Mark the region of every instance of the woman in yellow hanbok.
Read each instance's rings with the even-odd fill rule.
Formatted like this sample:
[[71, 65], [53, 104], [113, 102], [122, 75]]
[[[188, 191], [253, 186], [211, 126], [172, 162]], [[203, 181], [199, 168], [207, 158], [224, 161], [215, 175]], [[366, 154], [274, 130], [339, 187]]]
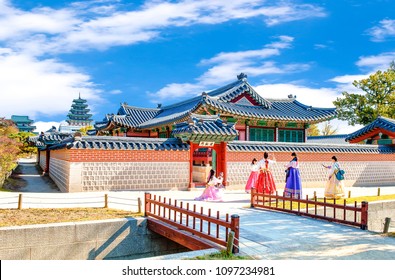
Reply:
[[345, 196], [345, 193], [344, 180], [338, 180], [335, 174], [341, 170], [339, 162], [337, 160], [336, 156], [334, 156], [330, 159], [332, 159], [332, 165], [328, 166], [323, 165], [324, 167], [328, 169], [328, 179], [326, 183], [325, 192], [325, 197], [330, 198], [334, 198], [336, 199], [341, 198]]

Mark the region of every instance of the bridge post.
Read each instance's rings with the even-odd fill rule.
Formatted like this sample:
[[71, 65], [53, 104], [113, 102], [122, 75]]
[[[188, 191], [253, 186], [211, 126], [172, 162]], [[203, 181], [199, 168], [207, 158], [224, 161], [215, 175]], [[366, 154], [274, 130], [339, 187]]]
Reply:
[[368, 203], [367, 201], [363, 201], [361, 204], [361, 229], [363, 230], [367, 230], [368, 228]]
[[235, 234], [234, 235], [234, 240], [233, 253], [238, 253], [239, 251], [239, 216], [235, 214], [231, 216], [231, 232], [232, 230]]
[[255, 188], [251, 188], [251, 192], [250, 205], [251, 208], [255, 208], [254, 207], [256, 203], [256, 198], [255, 194], [256, 192]]
[[151, 194], [146, 192], [144, 194], [144, 200], [145, 206], [144, 215], [146, 218], [151, 211], [151, 204], [148, 200], [152, 199], [151, 198]]

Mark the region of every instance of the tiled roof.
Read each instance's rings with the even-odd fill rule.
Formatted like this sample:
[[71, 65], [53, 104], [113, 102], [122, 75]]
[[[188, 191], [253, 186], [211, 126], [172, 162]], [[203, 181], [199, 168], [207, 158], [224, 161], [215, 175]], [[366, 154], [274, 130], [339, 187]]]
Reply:
[[208, 96], [217, 97], [219, 101], [228, 102], [234, 99], [241, 94], [245, 92], [248, 92], [252, 98], [258, 102], [262, 107], [267, 108], [271, 108], [271, 103], [258, 94], [247, 81], [245, 78], [244, 78], [225, 86], [218, 89], [208, 92]]
[[28, 140], [29, 142], [37, 147], [39, 147], [43, 148], [49, 145], [52, 145], [60, 143], [65, 140], [70, 139], [68, 140], [73, 139], [72, 135], [67, 133], [61, 133], [56, 132], [52, 133], [47, 133], [36, 136], [29, 137]]
[[381, 116], [374, 120], [373, 122], [358, 130], [353, 133], [349, 134], [347, 138], [344, 140], [349, 141], [350, 141], [364, 135], [369, 133], [374, 130], [378, 128], [392, 132], [395, 132], [395, 120], [393, 119], [382, 117]]
[[370, 145], [346, 144], [341, 145], [337, 144], [324, 144], [302, 143], [266, 142], [238, 141], [228, 142], [228, 151], [253, 152], [290, 152], [327, 153], [335, 154], [344, 153], [374, 154], [395, 154], [395, 148], [388, 147], [384, 146]]
[[90, 149], [113, 150], [145, 150], [170, 151], [189, 150], [189, 145], [182, 143], [180, 140], [173, 138], [166, 139], [162, 138], [148, 138], [126, 137], [98, 136], [84, 136], [80, 140], [72, 139], [68, 139], [56, 145], [51, 146], [50, 149], [61, 149], [65, 148], [70, 149]]
[[349, 134], [337, 134], [335, 135], [317, 136], [308, 136], [307, 139], [307, 143], [313, 143], [332, 144], [349, 144], [349, 143], [345, 141], [345, 140], [348, 135]]
[[10, 119], [16, 123], [30, 123], [34, 121], [32, 120], [28, 117], [28, 116], [16, 115], [12, 115]]
[[233, 123], [226, 124], [217, 116], [205, 116], [201, 115], [191, 114], [190, 120], [187, 122], [180, 123], [176, 125], [176, 128], [172, 131], [173, 136], [178, 137], [184, 140], [197, 141], [216, 141], [214, 142], [223, 141], [233, 141], [238, 134], [238, 132], [235, 128], [235, 124]]
[[271, 101], [271, 108], [264, 108], [257, 106], [248, 106], [235, 104], [231, 103], [221, 102], [209, 96], [206, 96], [204, 101], [211, 107], [217, 110], [230, 113], [236, 116], [271, 120], [288, 121], [296, 121], [315, 122], [331, 118], [335, 115], [335, 108], [317, 108], [305, 105], [293, 99], [278, 101]]
[[156, 126], [160, 126], [164, 124], [173, 123], [181, 120], [189, 116], [191, 112], [195, 111], [201, 104], [201, 96], [193, 98], [186, 101], [169, 106], [163, 107], [162, 111], [154, 118], [143, 123], [137, 127], [142, 129], [146, 128], [151, 128]]
[[[139, 129], [149, 129], [165, 125], [173, 124], [176, 122], [185, 121], [187, 117], [201, 106], [206, 106], [220, 113], [230, 114], [241, 117], [281, 121], [302, 122], [320, 122], [331, 118], [335, 116], [335, 108], [318, 108], [304, 105], [292, 98], [284, 100], [273, 100], [265, 99], [258, 94], [249, 84], [244, 76], [239, 76], [239, 80], [228, 85], [182, 102], [160, 108], [150, 109], [122, 105], [117, 114], [108, 120], [107, 124], [100, 122], [95, 125], [96, 129], [105, 129], [111, 121], [117, 125], [127, 127]], [[261, 106], [247, 106], [229, 102], [245, 92], [250, 95]]]

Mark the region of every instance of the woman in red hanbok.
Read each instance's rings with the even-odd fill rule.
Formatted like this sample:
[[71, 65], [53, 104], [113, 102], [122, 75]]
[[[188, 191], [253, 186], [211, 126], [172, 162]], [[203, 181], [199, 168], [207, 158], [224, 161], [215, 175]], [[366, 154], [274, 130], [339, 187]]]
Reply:
[[268, 159], [268, 153], [266, 152], [264, 153], [264, 157], [258, 164], [260, 169], [259, 170], [259, 175], [257, 181], [256, 188], [256, 192], [259, 193], [269, 194], [273, 194], [276, 192], [276, 188], [274, 180], [272, 174], [271, 170], [271, 166], [276, 162], [274, 158], [273, 160]]
[[251, 172], [245, 187], [245, 191], [248, 193], [250, 193], [251, 189], [254, 188], [255, 188], [259, 173], [259, 167], [257, 163], [257, 161], [255, 158], [252, 160], [251, 167]]

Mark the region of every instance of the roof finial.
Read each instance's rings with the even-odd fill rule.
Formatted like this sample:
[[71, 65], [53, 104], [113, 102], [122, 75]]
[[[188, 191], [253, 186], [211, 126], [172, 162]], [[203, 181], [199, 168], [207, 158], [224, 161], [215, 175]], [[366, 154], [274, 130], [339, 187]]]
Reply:
[[242, 72], [242, 74], [241, 72], [238, 76], [237, 74], [237, 79], [240, 80], [247, 80], [247, 75], [246, 74]]

